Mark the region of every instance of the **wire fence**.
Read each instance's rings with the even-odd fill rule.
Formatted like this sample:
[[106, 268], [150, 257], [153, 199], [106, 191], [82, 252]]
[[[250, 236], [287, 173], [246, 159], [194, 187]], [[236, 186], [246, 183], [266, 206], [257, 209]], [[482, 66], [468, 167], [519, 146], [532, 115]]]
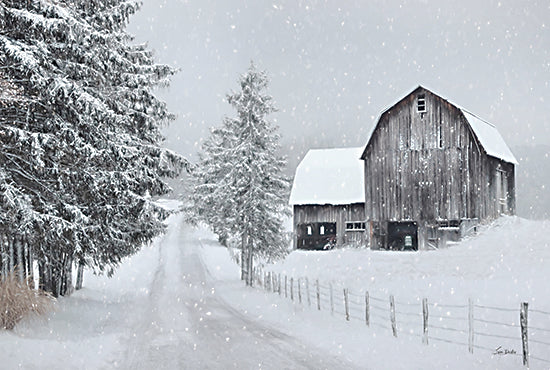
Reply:
[[369, 327], [374, 327], [390, 331], [395, 338], [401, 335], [419, 337], [426, 346], [431, 342], [442, 342], [465, 347], [471, 353], [478, 350], [488, 352], [494, 356], [509, 356], [521, 358], [524, 366], [529, 367], [530, 363], [545, 368], [550, 367], [550, 312], [536, 309], [529, 309], [528, 303], [521, 303], [520, 308], [500, 307], [476, 304], [470, 299], [467, 304], [443, 304], [418, 298], [411, 302], [396, 300], [393, 295], [385, 298], [370, 295], [368, 291], [356, 292], [339, 285], [301, 277], [292, 277], [258, 269], [255, 272], [255, 283], [266, 290], [275, 293], [296, 303], [320, 311], [327, 311], [348, 321], [360, 322]]

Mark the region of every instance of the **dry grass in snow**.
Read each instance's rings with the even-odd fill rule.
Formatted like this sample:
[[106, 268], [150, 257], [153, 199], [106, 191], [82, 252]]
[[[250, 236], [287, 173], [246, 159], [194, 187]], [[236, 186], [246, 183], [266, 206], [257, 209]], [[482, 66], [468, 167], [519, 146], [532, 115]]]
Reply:
[[49, 295], [42, 291], [31, 289], [26, 282], [20, 282], [15, 273], [11, 273], [6, 278], [0, 278], [0, 329], [12, 330], [18, 322], [28, 315], [42, 315], [48, 312], [52, 309], [53, 298]]

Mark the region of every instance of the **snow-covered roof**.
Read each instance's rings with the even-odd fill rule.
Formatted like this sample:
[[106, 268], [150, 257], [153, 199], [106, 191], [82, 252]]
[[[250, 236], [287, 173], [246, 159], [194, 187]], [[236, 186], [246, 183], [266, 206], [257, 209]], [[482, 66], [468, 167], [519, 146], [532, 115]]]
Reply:
[[309, 151], [297, 167], [289, 201], [290, 205], [299, 205], [312, 204], [319, 205], [324, 204], [339, 205], [365, 202], [364, 177], [364, 164], [360, 158], [363, 148], [339, 148], [335, 149], [317, 149]]
[[401, 99], [398, 102], [387, 108], [382, 112], [371, 129], [368, 135], [366, 144], [364, 148], [363, 155], [365, 154], [366, 149], [379, 122], [381, 117], [394, 106], [419, 89], [423, 89], [441, 98], [461, 111], [469, 124], [473, 132], [488, 155], [513, 164], [518, 164], [517, 160], [494, 125], [480, 118], [456, 104], [442, 97], [438, 94], [422, 86], [418, 86], [418, 87]]
[[517, 160], [494, 125], [457, 106], [461, 111], [484, 149], [488, 155], [498, 158], [510, 163], [518, 164]]

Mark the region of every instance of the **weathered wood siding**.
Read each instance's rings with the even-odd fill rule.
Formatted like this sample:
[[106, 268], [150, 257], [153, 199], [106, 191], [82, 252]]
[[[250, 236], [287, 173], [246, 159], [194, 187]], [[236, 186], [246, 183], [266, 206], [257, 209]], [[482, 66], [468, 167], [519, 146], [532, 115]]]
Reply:
[[[297, 229], [297, 225], [306, 223], [319, 222], [336, 222], [337, 230], [337, 245], [341, 246], [345, 244], [354, 242], [363, 245], [365, 245], [364, 232], [358, 231], [354, 231], [346, 233], [345, 226], [346, 222], [355, 221], [365, 221], [365, 208], [364, 203], [356, 203], [348, 205], [294, 205], [294, 218], [293, 222], [295, 234]], [[296, 235], [294, 238], [294, 247], [296, 247]]]
[[[514, 165], [486, 155], [461, 112], [450, 103], [420, 87], [382, 115], [366, 149], [365, 162], [366, 219], [370, 221], [412, 221], [451, 220], [475, 218], [482, 220], [496, 218], [502, 212], [515, 213]], [[508, 188], [505, 206], [499, 206], [497, 180], [498, 171], [503, 174]], [[417, 112], [417, 97], [424, 94], [426, 105], [426, 113]]]

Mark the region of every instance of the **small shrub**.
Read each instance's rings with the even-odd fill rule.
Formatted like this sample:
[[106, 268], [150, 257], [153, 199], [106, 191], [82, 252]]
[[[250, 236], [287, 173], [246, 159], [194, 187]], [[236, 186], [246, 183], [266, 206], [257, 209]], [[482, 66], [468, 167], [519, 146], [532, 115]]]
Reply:
[[38, 315], [42, 315], [48, 312], [52, 309], [53, 298], [48, 294], [42, 291], [29, 288], [28, 281], [20, 282], [15, 273], [11, 273], [6, 277], [0, 279], [0, 329], [12, 330], [18, 322], [27, 316], [33, 314]]

